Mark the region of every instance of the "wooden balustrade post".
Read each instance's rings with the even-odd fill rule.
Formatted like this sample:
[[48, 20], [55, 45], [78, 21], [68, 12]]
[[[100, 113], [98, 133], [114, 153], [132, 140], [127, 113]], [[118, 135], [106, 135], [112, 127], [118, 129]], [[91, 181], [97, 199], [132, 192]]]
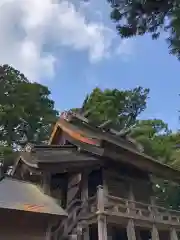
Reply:
[[170, 240], [178, 240], [178, 238], [177, 233], [175, 228], [172, 228], [170, 231]]
[[134, 222], [131, 218], [128, 222], [126, 232], [127, 230], [127, 236], [128, 240], [136, 240], [136, 235], [135, 231]]
[[157, 228], [156, 225], [153, 225], [151, 232], [151, 239], [154, 240], [159, 240], [159, 233]]
[[104, 191], [102, 186], [98, 186], [97, 195], [97, 201], [98, 217], [97, 219], [98, 223], [98, 240], [106, 240], [108, 239], [107, 234], [107, 219], [105, 214], [104, 213]]

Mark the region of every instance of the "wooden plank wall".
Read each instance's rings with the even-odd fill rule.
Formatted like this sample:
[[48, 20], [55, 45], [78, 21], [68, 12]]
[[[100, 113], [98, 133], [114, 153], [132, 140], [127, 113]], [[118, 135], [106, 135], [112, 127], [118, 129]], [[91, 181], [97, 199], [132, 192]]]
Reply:
[[129, 176], [124, 176], [119, 173], [114, 169], [115, 170], [105, 169], [103, 175], [105, 179], [108, 191], [108, 194], [111, 195], [122, 198], [129, 198], [130, 190], [130, 186], [131, 186], [134, 197], [134, 200], [141, 202], [148, 203], [150, 203], [150, 198], [152, 194], [152, 190], [151, 187], [150, 182], [147, 181], [147, 179], [139, 179], [134, 177], [130, 178]]
[[107, 187], [108, 193], [110, 195], [123, 198], [128, 198], [129, 190], [129, 183], [114, 171], [107, 169], [108, 170], [104, 170], [104, 174], [103, 175], [105, 179]]
[[134, 180], [132, 183], [132, 190], [134, 195], [134, 199], [138, 202], [149, 203], [150, 205], [150, 201], [152, 193], [151, 185], [146, 181], [140, 180]]

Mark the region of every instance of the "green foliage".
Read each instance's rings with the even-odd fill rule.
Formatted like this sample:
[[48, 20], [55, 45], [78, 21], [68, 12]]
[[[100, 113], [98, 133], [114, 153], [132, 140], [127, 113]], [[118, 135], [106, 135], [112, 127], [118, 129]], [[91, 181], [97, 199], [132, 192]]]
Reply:
[[107, 89], [103, 91], [99, 88], [95, 88], [90, 95], [88, 95], [83, 103], [82, 107], [83, 111], [94, 109], [89, 113], [88, 118], [93, 122], [97, 124], [101, 124], [103, 122], [107, 120], [112, 120], [111, 126], [119, 130], [125, 127], [127, 127], [135, 123], [137, 117], [146, 107], [146, 103], [149, 91], [149, 89], [143, 89], [142, 86], [134, 89], [130, 90], [121, 91], [117, 89], [112, 89], [114, 90]]
[[171, 132], [168, 128], [168, 125], [163, 122], [162, 120], [158, 119], [153, 119], [149, 120], [145, 120], [137, 121], [136, 125], [133, 129], [131, 133], [131, 137], [135, 138], [138, 142], [142, 144], [144, 148], [144, 152], [149, 155], [164, 162], [165, 163], [169, 163], [170, 160], [172, 155], [173, 148], [173, 144], [174, 144], [171, 140]]
[[170, 53], [176, 55], [180, 59], [180, 14], [180, 5], [178, 0], [169, 0], [171, 1], [161, 0], [156, 1], [148, 0], [144, 1], [134, 0], [128, 1], [130, 0], [108, 0], [112, 7], [111, 17], [116, 24], [117, 29], [121, 37], [129, 38], [138, 35], [143, 35], [146, 33], [150, 33], [153, 39], [157, 39], [164, 30], [169, 36], [167, 39], [168, 45], [169, 43]]
[[[0, 140], [3, 144], [2, 145], [4, 149], [4, 146], [12, 148], [16, 148], [18, 146], [27, 142], [34, 142], [39, 143], [48, 139], [50, 130], [52, 125], [56, 120], [57, 115], [57, 111], [54, 110], [54, 102], [49, 98], [50, 92], [47, 87], [37, 83], [32, 83], [28, 81], [26, 77], [17, 70], [12, 67], [7, 65], [2, 65], [4, 66], [0, 66]], [[2, 155], [7, 155], [6, 150]]]

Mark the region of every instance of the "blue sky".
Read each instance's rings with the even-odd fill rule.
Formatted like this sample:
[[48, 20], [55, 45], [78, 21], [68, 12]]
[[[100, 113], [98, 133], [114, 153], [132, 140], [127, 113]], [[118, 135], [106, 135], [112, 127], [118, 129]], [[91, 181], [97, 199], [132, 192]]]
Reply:
[[[131, 47], [130, 53], [125, 60], [121, 55], [112, 56], [95, 64], [89, 63], [86, 52], [68, 51], [66, 50], [64, 62], [57, 72], [55, 80], [47, 83], [52, 92], [52, 96], [55, 101], [57, 108], [61, 110], [70, 108], [80, 106], [86, 94], [90, 92], [93, 88], [97, 86], [101, 88], [108, 88], [129, 89], [137, 86], [141, 86], [146, 88], [150, 88], [150, 93], [147, 108], [140, 118], [160, 118], [167, 122], [172, 129], [175, 130], [179, 128], [178, 111], [180, 108], [180, 99], [178, 95], [180, 92], [180, 83], [179, 76], [180, 62], [173, 56], [169, 55], [168, 50], [168, 46], [162, 36], [160, 40], [153, 40], [148, 36], [134, 38], [130, 43]], [[103, 14], [106, 24], [110, 25], [115, 32], [114, 27], [108, 17], [108, 12], [106, 8]], [[115, 40], [116, 44], [121, 41], [118, 35]]]
[[[22, 72], [32, 81], [37, 81], [48, 86], [51, 91], [51, 96], [55, 103], [56, 108], [61, 111], [67, 109], [80, 106], [86, 94], [91, 92], [94, 87], [107, 88], [129, 89], [139, 86], [150, 88], [150, 93], [147, 108], [140, 118], [161, 118], [174, 130], [179, 129], [178, 110], [180, 110], [179, 97], [180, 90], [179, 71], [180, 62], [173, 56], [169, 55], [168, 48], [163, 36], [158, 40], [153, 40], [148, 36], [134, 38], [127, 41], [122, 41], [115, 31], [115, 25], [109, 18], [110, 8], [105, 0], [91, 0], [88, 4], [84, 4], [79, 0], [14, 0], [9, 1], [5, 0], [1, 0], [0, 5], [0, 31], [4, 33], [0, 35], [0, 64], [11, 64]], [[55, 5], [55, 1], [60, 3]]]
[[140, 86], [150, 89], [148, 104], [146, 111], [142, 114], [141, 118], [160, 118], [167, 122], [172, 129], [179, 129], [178, 110], [180, 110], [180, 100], [178, 95], [180, 92], [180, 85], [179, 74], [180, 64], [175, 57], [169, 55], [167, 46], [164, 40], [153, 41], [148, 37], [141, 37], [133, 41], [133, 52], [126, 62], [118, 57], [119, 56], [103, 61], [94, 66], [88, 63], [85, 56], [77, 53], [69, 53], [69, 58], [67, 55], [67, 64], [64, 65], [62, 69], [60, 68], [55, 80], [48, 83], [52, 93], [52, 96], [55, 101], [57, 108], [61, 110], [73, 107], [80, 106], [86, 94], [90, 92], [94, 87], [98, 86], [101, 88], [109, 88], [128, 89]]

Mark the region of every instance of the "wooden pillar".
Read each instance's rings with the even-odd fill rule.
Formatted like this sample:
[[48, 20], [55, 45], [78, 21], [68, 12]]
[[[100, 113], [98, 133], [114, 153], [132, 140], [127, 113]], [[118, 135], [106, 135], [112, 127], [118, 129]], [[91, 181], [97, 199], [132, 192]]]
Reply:
[[98, 205], [97, 203], [98, 213], [98, 240], [105, 240], [109, 239], [107, 237], [107, 218], [104, 213], [104, 191], [102, 186], [99, 186], [98, 189], [97, 193]]
[[[83, 172], [82, 177], [82, 186], [81, 195], [81, 199], [84, 205], [84, 209], [83, 210], [85, 214], [86, 214], [88, 206], [88, 173], [89, 175], [88, 171], [84, 171], [86, 172]], [[89, 240], [89, 227], [87, 222], [86, 221], [83, 227], [84, 228], [83, 231], [83, 239], [85, 240]]]
[[[128, 240], [136, 240], [136, 235], [135, 231], [134, 222], [131, 218], [128, 222], [127, 227], [127, 234]], [[134, 200], [133, 185], [131, 181], [128, 183], [130, 183], [129, 186], [129, 195], [128, 197], [130, 201], [134, 201], [135, 199]], [[130, 213], [135, 206], [135, 203], [134, 202], [130, 202], [129, 205], [129, 211]]]
[[159, 240], [159, 233], [157, 228], [156, 225], [153, 225], [151, 232], [151, 239], [154, 240]]
[[44, 193], [49, 195], [50, 193], [50, 186], [51, 174], [49, 173], [43, 172], [42, 186], [43, 190]]
[[128, 222], [127, 229], [127, 234], [128, 240], [136, 240], [136, 235], [135, 231], [134, 222], [131, 218]]
[[170, 240], [178, 240], [178, 238], [177, 233], [175, 228], [172, 228], [170, 231]]

